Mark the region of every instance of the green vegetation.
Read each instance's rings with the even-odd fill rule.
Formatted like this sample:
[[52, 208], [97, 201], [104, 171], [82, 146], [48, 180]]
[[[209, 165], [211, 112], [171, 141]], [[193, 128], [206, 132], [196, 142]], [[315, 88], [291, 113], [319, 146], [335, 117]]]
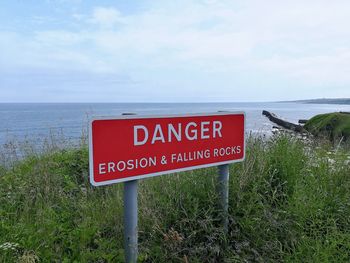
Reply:
[[[246, 162], [231, 165], [229, 212], [230, 222], [228, 236], [224, 235], [220, 223], [215, 189], [217, 174], [216, 168], [204, 169], [141, 180], [139, 187], [139, 222], [140, 262], [350, 262], [350, 161], [347, 150], [331, 151], [330, 145], [308, 145], [297, 139], [284, 136], [276, 136], [266, 141], [256, 138], [250, 138], [247, 143]], [[31, 154], [7, 167], [0, 166], [0, 262], [123, 262], [122, 184], [93, 188], [88, 181], [88, 149], [84, 146], [78, 149], [48, 151], [40, 155]]]
[[341, 139], [347, 140], [350, 136], [350, 114], [346, 113], [329, 113], [327, 114], [323, 114], [317, 115], [310, 119], [304, 126], [306, 130], [319, 137], [326, 137], [332, 140], [332, 141], [337, 140], [343, 140]]

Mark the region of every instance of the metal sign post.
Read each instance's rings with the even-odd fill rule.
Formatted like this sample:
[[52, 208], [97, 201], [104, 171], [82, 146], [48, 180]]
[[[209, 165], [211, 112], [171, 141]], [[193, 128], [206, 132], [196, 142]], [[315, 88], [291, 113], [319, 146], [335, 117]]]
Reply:
[[[125, 255], [125, 259], [127, 263], [136, 263], [138, 255], [138, 180], [128, 181], [124, 182], [124, 191], [123, 195], [124, 203], [124, 241]], [[137, 115], [134, 113], [124, 113], [121, 115]]]
[[241, 112], [221, 112], [217, 113], [147, 116], [139, 116], [132, 113], [128, 113], [116, 118], [95, 118], [91, 120], [89, 127], [89, 151], [90, 181], [92, 185], [99, 186], [117, 183], [124, 183], [124, 237], [126, 262], [137, 263], [138, 251], [138, 205], [137, 200], [139, 179], [207, 167], [218, 166], [219, 171], [218, 184], [222, 222], [225, 233], [228, 233], [228, 195], [229, 163], [240, 162], [244, 160], [245, 154], [245, 114]]
[[229, 221], [228, 218], [229, 188], [229, 164], [224, 164], [226, 165], [222, 165], [218, 166], [219, 173], [218, 182], [218, 190], [219, 196], [220, 210], [222, 218], [222, 223], [224, 231], [226, 234], [228, 231], [228, 225]]
[[132, 181], [128, 181], [124, 183], [124, 197], [123, 195], [124, 201], [124, 236], [125, 258], [127, 263], [132, 262], [132, 263], [137, 262], [138, 252], [138, 204], [137, 200], [138, 194], [138, 180], [134, 180]]

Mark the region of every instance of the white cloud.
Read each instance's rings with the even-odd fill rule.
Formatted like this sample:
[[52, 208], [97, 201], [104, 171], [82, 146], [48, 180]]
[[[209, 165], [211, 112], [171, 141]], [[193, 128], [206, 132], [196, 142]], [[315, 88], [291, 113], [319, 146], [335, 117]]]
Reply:
[[[161, 1], [153, 2], [151, 7], [141, 12], [124, 14], [116, 8], [97, 6], [86, 13], [76, 10], [72, 15], [74, 27], [70, 28], [36, 30], [25, 35], [14, 34], [9, 38], [1, 32], [6, 42], [0, 43], [4, 52], [0, 55], [1, 59], [13, 57], [8, 64], [31, 64], [58, 68], [63, 67], [84, 69], [89, 72], [126, 72], [153, 83], [154, 78], [160, 78], [156, 81], [163, 87], [171, 87], [171, 80], [164, 80], [161, 76], [165, 69], [180, 73], [173, 78], [186, 78], [184, 72], [201, 72], [204, 79], [207, 73], [220, 73], [220, 81], [231, 81], [234, 74], [238, 79], [241, 73], [252, 75], [251, 80], [242, 79], [237, 83], [251, 87], [255, 76], [267, 74], [312, 86], [336, 85], [341, 86], [350, 85], [350, 31], [348, 26], [350, 22], [350, 2], [343, 0], [332, 1], [320, 0], [269, 1], [247, 0], [239, 3], [234, 1], [195, 1], [167, 2]], [[182, 86], [192, 87], [201, 82], [201, 76], [183, 83]]]
[[49, 31], [40, 31], [36, 32], [34, 36], [34, 40], [39, 44], [43, 45], [44, 46], [54, 47], [61, 46], [73, 46], [80, 43], [85, 40], [86, 40], [86, 36], [82, 33], [77, 34], [77, 33], [61, 30], [56, 30], [52, 31], [48, 30]]
[[110, 29], [119, 24], [124, 22], [122, 17], [121, 14], [118, 9], [115, 8], [97, 7], [93, 10], [93, 12], [92, 16], [89, 21], [92, 23], [96, 24], [104, 28]]
[[341, 86], [345, 84], [350, 84], [350, 49], [345, 50], [339, 50], [330, 55], [321, 55], [297, 58], [276, 56], [269, 59], [257, 62], [262, 70], [273, 72], [279, 72], [293, 77], [310, 84], [325, 85], [330, 85]]

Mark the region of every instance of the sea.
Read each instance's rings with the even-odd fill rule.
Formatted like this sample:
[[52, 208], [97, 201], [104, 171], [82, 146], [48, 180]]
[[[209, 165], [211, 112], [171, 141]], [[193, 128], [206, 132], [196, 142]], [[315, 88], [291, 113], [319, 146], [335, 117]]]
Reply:
[[84, 136], [86, 137], [89, 120], [94, 117], [115, 117], [125, 113], [134, 113], [140, 115], [155, 115], [174, 114], [197, 113], [210, 113], [220, 111], [244, 111], [246, 114], [246, 132], [256, 134], [267, 134], [271, 133], [273, 124], [267, 118], [262, 115], [262, 110], [267, 110], [288, 121], [297, 123], [299, 119], [308, 119], [317, 114], [339, 111], [350, 111], [350, 105], [322, 104], [310, 104], [293, 102], [272, 102], [268, 103], [256, 102], [234, 102], [230, 103], [0, 103], [0, 146], [13, 142], [27, 142], [40, 145], [45, 140], [55, 137], [64, 138], [65, 141], [73, 144], [79, 141]]

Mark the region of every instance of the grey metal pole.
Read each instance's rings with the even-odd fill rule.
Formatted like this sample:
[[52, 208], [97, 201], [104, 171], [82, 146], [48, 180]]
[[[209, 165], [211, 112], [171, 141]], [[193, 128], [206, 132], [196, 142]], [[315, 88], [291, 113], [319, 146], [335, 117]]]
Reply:
[[[131, 180], [133, 181], [128, 181], [124, 183], [124, 192], [123, 196], [124, 200], [124, 239], [125, 259], [127, 263], [136, 263], [138, 255], [138, 195], [138, 180]], [[134, 113], [122, 113], [122, 115], [137, 115]]]
[[138, 192], [138, 180], [134, 180], [132, 181], [128, 181], [124, 183], [124, 241], [125, 255], [125, 259], [127, 263], [137, 263], [138, 251], [138, 204], [137, 200]]
[[228, 231], [228, 222], [229, 224], [228, 215], [228, 206], [229, 198], [228, 200], [229, 194], [229, 166], [230, 165], [227, 164], [218, 166], [219, 173], [218, 182], [218, 189], [221, 214], [222, 218], [222, 222], [224, 231], [226, 234]]

